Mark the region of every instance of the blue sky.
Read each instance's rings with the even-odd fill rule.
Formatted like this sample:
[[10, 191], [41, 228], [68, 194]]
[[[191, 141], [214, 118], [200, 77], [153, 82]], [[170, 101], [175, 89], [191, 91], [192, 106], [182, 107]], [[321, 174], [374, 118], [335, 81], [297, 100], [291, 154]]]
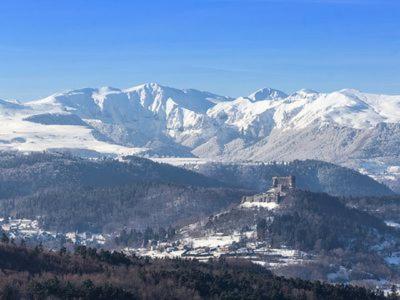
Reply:
[[369, 92], [400, 94], [400, 0], [198, 0], [170, 1], [78, 0], [1, 0], [0, 5], [0, 98], [26, 100], [43, 97], [55, 92], [84, 87], [112, 86], [123, 88], [146, 82], [155, 82], [180, 88], [196, 88], [233, 96], [245, 95], [259, 88], [268, 86], [291, 92], [303, 88], [310, 88], [321, 91], [329, 91], [350, 87]]

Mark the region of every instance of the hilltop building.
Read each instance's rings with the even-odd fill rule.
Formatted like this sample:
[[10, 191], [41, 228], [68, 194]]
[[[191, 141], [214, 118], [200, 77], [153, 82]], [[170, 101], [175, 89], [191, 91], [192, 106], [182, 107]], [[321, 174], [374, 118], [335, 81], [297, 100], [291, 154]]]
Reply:
[[272, 177], [272, 187], [262, 194], [258, 194], [250, 196], [244, 196], [242, 199], [242, 203], [247, 202], [272, 202], [279, 203], [283, 197], [287, 195], [287, 193], [295, 189], [296, 189], [296, 183], [295, 176], [290, 176], [284, 177]]
[[297, 188], [296, 187], [296, 185], [295, 176], [290, 175], [292, 176], [282, 177], [272, 177], [272, 188], [278, 189], [279, 191], [283, 191], [293, 189]]

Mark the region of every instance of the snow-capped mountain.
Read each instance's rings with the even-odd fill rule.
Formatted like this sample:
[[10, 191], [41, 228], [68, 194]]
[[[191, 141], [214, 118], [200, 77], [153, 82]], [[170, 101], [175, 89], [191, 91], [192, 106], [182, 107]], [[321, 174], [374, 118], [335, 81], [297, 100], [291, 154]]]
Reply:
[[310, 90], [301, 90], [289, 95], [271, 88], [263, 88], [246, 97], [231, 98], [191, 89], [181, 90], [151, 83], [124, 89], [106, 87], [100, 88], [88, 88], [55, 94], [45, 98], [25, 103], [12, 102], [0, 100], [0, 149], [38, 150], [66, 148], [117, 154], [132, 153], [154, 156], [199, 157], [211, 159], [250, 160], [287, 160], [311, 158], [324, 160], [352, 167], [373, 175], [380, 174], [382, 180], [397, 181], [400, 175], [391, 171], [400, 169], [400, 96], [376, 95], [349, 89], [328, 93], [321, 93]]
[[288, 95], [283, 92], [282, 91], [269, 88], [262, 88], [249, 95], [248, 98], [253, 101], [266, 100], [272, 100], [283, 99], [287, 97]]

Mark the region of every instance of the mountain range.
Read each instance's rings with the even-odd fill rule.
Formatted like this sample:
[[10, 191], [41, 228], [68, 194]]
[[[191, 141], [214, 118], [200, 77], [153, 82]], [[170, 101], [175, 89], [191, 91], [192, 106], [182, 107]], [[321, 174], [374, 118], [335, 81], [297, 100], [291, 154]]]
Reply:
[[152, 83], [121, 90], [109, 87], [80, 89], [52, 95], [42, 99], [21, 103], [14, 101], [0, 100], [0, 150], [40, 151], [44, 150], [55, 151], [68, 150], [84, 156], [133, 154], [152, 157], [173, 157], [200, 158], [207, 161], [219, 160], [224, 161], [291, 161], [297, 159], [318, 159], [353, 168], [387, 184], [396, 191], [400, 191], [400, 95], [384, 95], [370, 94], [351, 89], [322, 93], [304, 89], [288, 95], [281, 91], [269, 88], [261, 89], [245, 97], [233, 98], [191, 89], [181, 90]]

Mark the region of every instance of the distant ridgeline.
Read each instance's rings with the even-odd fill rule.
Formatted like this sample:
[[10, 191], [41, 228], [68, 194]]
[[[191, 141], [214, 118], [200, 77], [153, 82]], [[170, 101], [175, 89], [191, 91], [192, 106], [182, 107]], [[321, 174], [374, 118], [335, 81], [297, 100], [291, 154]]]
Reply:
[[314, 160], [295, 160], [295, 161], [284, 163], [270, 162], [272, 163], [259, 163], [245, 162], [221, 163], [215, 162], [194, 164], [188, 164], [183, 167], [230, 184], [260, 192], [265, 191], [265, 187], [270, 185], [271, 178], [277, 176], [284, 176], [291, 174], [296, 177], [296, 184], [298, 188], [315, 192], [324, 192], [334, 196], [379, 196], [394, 195], [393, 191], [385, 185], [380, 183], [369, 177], [351, 169], [335, 165], [330, 163]]

